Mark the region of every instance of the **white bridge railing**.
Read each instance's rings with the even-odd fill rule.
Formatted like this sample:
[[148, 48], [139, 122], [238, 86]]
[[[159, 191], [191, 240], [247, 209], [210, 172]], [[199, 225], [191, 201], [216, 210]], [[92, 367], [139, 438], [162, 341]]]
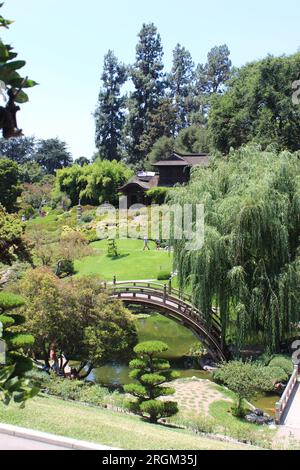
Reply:
[[276, 424], [281, 424], [281, 420], [284, 413], [288, 404], [295, 387], [297, 383], [299, 372], [299, 366], [295, 364], [293, 373], [280, 400], [280, 401], [276, 403], [275, 420]]

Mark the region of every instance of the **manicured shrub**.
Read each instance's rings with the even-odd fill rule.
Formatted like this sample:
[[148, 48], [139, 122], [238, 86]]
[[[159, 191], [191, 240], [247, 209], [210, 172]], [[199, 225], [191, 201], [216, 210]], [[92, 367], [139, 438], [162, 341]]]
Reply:
[[276, 366], [267, 366], [264, 373], [269, 374], [270, 380], [274, 381], [274, 384], [288, 381], [288, 379], [289, 375], [287, 374], [285, 370], [280, 367]]
[[171, 277], [171, 272], [169, 271], [162, 270], [158, 273], [157, 278], [157, 280], [169, 280]]
[[82, 388], [84, 387], [84, 383], [79, 381], [73, 380], [66, 380], [62, 378], [58, 378], [52, 380], [48, 385], [48, 391], [52, 394], [60, 397], [66, 400], [80, 401], [80, 397]]
[[56, 273], [57, 276], [60, 277], [71, 275], [72, 275], [75, 273], [74, 262], [71, 260], [66, 259], [59, 261], [59, 262], [57, 266]]
[[109, 241], [108, 239], [107, 252], [107, 256], [113, 258], [115, 258], [119, 256], [117, 244], [115, 240], [114, 239], [110, 239]]
[[81, 388], [80, 393], [79, 400], [82, 402], [99, 406], [104, 404], [106, 400], [106, 397], [109, 396], [109, 392], [103, 388], [97, 385], [92, 385], [90, 386], [88, 385]]
[[132, 395], [136, 398], [136, 402], [130, 405], [131, 410], [139, 414], [145, 415], [152, 423], [156, 423], [158, 419], [165, 417], [170, 417], [178, 412], [177, 402], [162, 401], [157, 400], [159, 397], [173, 395], [176, 391], [169, 387], [163, 385], [179, 377], [177, 373], [170, 370], [170, 366], [169, 362], [158, 357], [162, 353], [168, 350], [168, 346], [164, 343], [159, 341], [148, 341], [139, 344], [133, 349], [138, 358], [130, 362], [131, 371], [130, 376], [138, 382], [127, 385], [124, 388], [126, 392]]
[[272, 367], [279, 367], [285, 371], [288, 375], [291, 375], [293, 372], [293, 364], [290, 358], [288, 358], [284, 356], [276, 356], [270, 361], [269, 366]]
[[120, 404], [120, 400], [117, 401], [117, 394], [110, 394], [108, 390], [101, 386], [77, 380], [69, 380], [59, 377], [55, 373], [48, 374], [44, 372], [37, 371], [33, 371], [28, 374], [32, 382], [48, 393], [57, 396], [66, 400], [72, 400], [82, 402], [93, 405], [100, 406], [105, 404], [108, 402]]
[[163, 187], [156, 187], [147, 191], [147, 197], [152, 204], [156, 204], [161, 205], [165, 203], [168, 194], [169, 188]]
[[176, 423], [177, 425], [185, 427], [197, 433], [214, 434], [217, 430], [217, 423], [215, 419], [210, 417], [206, 415], [185, 414], [172, 418], [172, 422]]
[[178, 411], [178, 406], [176, 402], [168, 401], [148, 400], [150, 401], [145, 401], [140, 405], [140, 409], [143, 413], [148, 415], [151, 422], [155, 423], [158, 419], [175, 415]]
[[85, 212], [87, 213], [83, 213], [81, 217], [81, 222], [85, 223], [89, 223], [93, 221], [94, 219], [94, 214], [90, 212]]
[[270, 391], [274, 385], [265, 371], [266, 368], [255, 363], [238, 361], [230, 361], [232, 362], [223, 363], [219, 369], [214, 373], [214, 377], [217, 382], [224, 384], [232, 391], [236, 394], [236, 403], [232, 410], [233, 414], [236, 416], [241, 417], [245, 414], [244, 405], [244, 400], [251, 400], [254, 396], [260, 392]]

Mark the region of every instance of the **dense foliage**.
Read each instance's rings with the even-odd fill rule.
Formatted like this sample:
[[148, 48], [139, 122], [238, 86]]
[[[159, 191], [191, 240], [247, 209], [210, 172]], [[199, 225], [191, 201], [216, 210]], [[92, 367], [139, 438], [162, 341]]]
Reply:
[[[128, 73], [111, 51], [105, 56], [101, 88], [95, 116], [96, 132], [96, 142], [100, 158], [115, 159], [123, 158], [137, 168], [142, 168], [146, 162], [158, 160], [155, 156], [148, 157], [157, 141], [161, 141], [158, 150], [161, 154], [162, 144], [170, 149], [169, 145], [180, 131], [194, 125], [200, 133], [205, 133], [208, 113], [212, 97], [223, 92], [232, 71], [229, 48], [225, 45], [215, 47], [208, 53], [206, 63], [196, 66], [189, 51], [182, 44], [177, 44], [173, 52], [173, 61], [171, 70], [166, 73], [164, 69], [162, 40], [154, 23], [144, 24], [139, 32], [134, 64], [127, 67]], [[127, 96], [122, 93], [122, 87], [129, 79], [134, 89]], [[184, 151], [206, 151], [207, 144], [201, 136], [201, 143], [196, 150], [185, 149]]]
[[36, 150], [36, 139], [33, 137], [17, 137], [9, 139], [0, 139], [0, 155], [8, 158], [14, 161], [19, 164], [33, 163], [34, 159], [34, 155]]
[[215, 95], [209, 118], [209, 126], [213, 145], [222, 152], [228, 153], [231, 147], [236, 148], [253, 140], [259, 143], [265, 148], [272, 143], [279, 149], [287, 149], [294, 151], [300, 149], [300, 109], [299, 104], [294, 104], [292, 97], [294, 92], [292, 85], [298, 78], [300, 66], [300, 53], [291, 56], [275, 57], [269, 56], [265, 59], [248, 64], [236, 71], [233, 77], [227, 85], [227, 90], [223, 96]]
[[169, 188], [160, 186], [162, 187], [156, 187], [152, 188], [148, 191], [147, 192], [147, 197], [151, 204], [156, 204], [161, 205], [165, 203], [168, 195]]
[[75, 380], [65, 380], [53, 373], [49, 374], [35, 370], [26, 374], [36, 386], [40, 388], [45, 393], [59, 397], [65, 400], [72, 400], [96, 406], [105, 407], [108, 405], [122, 406], [124, 401], [124, 396], [117, 392], [110, 393], [108, 388], [87, 381]]
[[54, 344], [58, 355], [64, 353], [67, 360], [76, 359], [82, 363], [76, 371], [85, 378], [95, 366], [130, 352], [132, 348], [136, 343], [136, 329], [131, 315], [120, 302], [110, 300], [108, 292], [103, 290], [98, 280], [93, 278], [74, 279], [67, 282], [59, 279], [46, 267], [27, 272], [19, 287], [26, 302], [23, 308], [23, 313], [26, 319], [26, 329], [34, 334], [35, 340], [32, 351], [36, 356], [42, 358], [47, 366], [49, 364], [50, 350]]
[[83, 204], [98, 205], [105, 202], [118, 203], [118, 190], [130, 177], [133, 173], [124, 164], [113, 161], [102, 160], [97, 159], [93, 164], [86, 166], [72, 165], [74, 166], [57, 171], [57, 181], [58, 189], [62, 192], [67, 193], [70, 198], [73, 206], [77, 204], [80, 198]]
[[244, 363], [241, 361], [232, 361], [221, 365], [219, 369], [214, 374], [215, 380], [224, 384], [232, 391], [236, 394], [237, 400], [234, 412], [240, 417], [243, 413], [243, 400], [251, 400], [255, 395], [272, 389], [272, 383], [266, 367], [249, 362]]
[[0, 204], [0, 262], [6, 264], [11, 264], [15, 261], [19, 259], [24, 260], [30, 260], [30, 252], [28, 244], [26, 239], [24, 235], [24, 225], [16, 215], [8, 214]]
[[1, 187], [0, 196], [0, 203], [10, 212], [14, 210], [18, 196], [21, 194], [21, 189], [19, 183], [19, 175], [18, 168], [17, 164], [8, 159], [0, 158], [0, 189]]
[[191, 285], [195, 304], [201, 309], [209, 322], [211, 318], [211, 305], [218, 307], [223, 331], [223, 342], [233, 342], [238, 349], [249, 341], [263, 342], [270, 351], [278, 350], [282, 341], [295, 334], [295, 327], [300, 319], [300, 270], [299, 247], [300, 225], [300, 161], [297, 154], [264, 152], [255, 147], [246, 147], [230, 154], [228, 158], [216, 158], [209, 168], [196, 170], [189, 187], [173, 190], [173, 200], [183, 203], [203, 203], [205, 207], [205, 239], [203, 247], [196, 251], [187, 251], [184, 240], [176, 242], [175, 255], [181, 285], [187, 283]]
[[158, 419], [171, 416], [178, 412], [177, 403], [172, 401], [156, 400], [160, 397], [167, 396], [174, 394], [175, 390], [169, 387], [163, 385], [177, 378], [178, 374], [170, 370], [170, 365], [168, 361], [159, 357], [162, 353], [168, 350], [168, 346], [164, 343], [159, 341], [149, 341], [139, 344], [133, 349], [138, 357], [129, 363], [132, 370], [130, 374], [131, 377], [139, 382], [124, 386], [126, 392], [131, 394], [137, 398], [137, 402], [132, 403], [132, 409], [141, 414], [149, 416], [150, 421], [156, 423]]
[[57, 138], [52, 139], [40, 140], [37, 145], [35, 156], [35, 161], [44, 169], [46, 173], [51, 174], [55, 174], [56, 170], [66, 167], [70, 166], [72, 162], [72, 158], [70, 152], [68, 151], [66, 143], [62, 141]]
[[132, 67], [130, 73], [135, 89], [130, 97], [129, 104], [129, 113], [127, 126], [129, 138], [128, 147], [130, 160], [135, 163], [146, 157], [154, 142], [149, 142], [148, 138], [149, 132], [153, 124], [152, 120], [155, 112], [158, 108], [164, 95], [164, 91], [165, 85], [163, 71], [163, 50], [160, 37], [154, 24], [144, 24], [139, 34], [139, 41], [136, 48], [136, 59], [135, 63]]

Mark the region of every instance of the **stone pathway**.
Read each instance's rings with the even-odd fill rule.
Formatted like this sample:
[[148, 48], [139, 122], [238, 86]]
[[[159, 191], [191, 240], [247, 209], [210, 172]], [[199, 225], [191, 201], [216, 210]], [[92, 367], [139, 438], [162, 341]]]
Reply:
[[209, 407], [213, 402], [222, 400], [230, 402], [232, 400], [216, 389], [216, 385], [208, 380], [199, 379], [198, 378], [185, 380], [179, 379], [174, 381], [169, 385], [176, 390], [176, 394], [166, 399], [178, 402], [179, 409], [185, 412], [199, 414], [204, 414], [208, 415], [209, 411]]

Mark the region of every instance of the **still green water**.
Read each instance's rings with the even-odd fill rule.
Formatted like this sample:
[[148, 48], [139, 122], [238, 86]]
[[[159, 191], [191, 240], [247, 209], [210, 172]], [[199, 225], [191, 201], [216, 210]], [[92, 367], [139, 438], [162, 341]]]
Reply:
[[[197, 361], [191, 357], [191, 348], [196, 347], [199, 343], [197, 339], [191, 331], [173, 321], [158, 314], [153, 314], [147, 318], [137, 319], [136, 321], [139, 339], [139, 342], [153, 340], [159, 340], [168, 344], [169, 350], [162, 355], [169, 360], [173, 369], [179, 371], [182, 377], [191, 377], [196, 376], [200, 378], [209, 378], [211, 375], [197, 368]], [[127, 363], [121, 361], [109, 363], [102, 367], [95, 369], [89, 378], [103, 385], [112, 386], [124, 385], [132, 381], [129, 376], [129, 368]]]
[[[174, 321], [157, 314], [153, 314], [144, 319], [136, 319], [139, 341], [158, 340], [165, 342], [169, 345], [169, 350], [164, 355], [170, 362], [173, 370], [177, 370], [180, 374], [181, 378], [196, 377], [204, 379], [212, 380], [212, 374], [200, 370], [196, 359], [192, 357], [191, 350], [196, 349], [199, 342], [190, 330], [178, 324]], [[121, 386], [132, 382], [129, 376], [130, 369], [127, 362], [120, 361], [116, 362], [112, 362], [94, 370], [89, 378], [100, 384], [111, 387]], [[268, 396], [260, 396], [254, 401], [254, 405], [262, 409], [271, 415], [274, 414], [275, 404], [279, 396], [273, 395]]]

